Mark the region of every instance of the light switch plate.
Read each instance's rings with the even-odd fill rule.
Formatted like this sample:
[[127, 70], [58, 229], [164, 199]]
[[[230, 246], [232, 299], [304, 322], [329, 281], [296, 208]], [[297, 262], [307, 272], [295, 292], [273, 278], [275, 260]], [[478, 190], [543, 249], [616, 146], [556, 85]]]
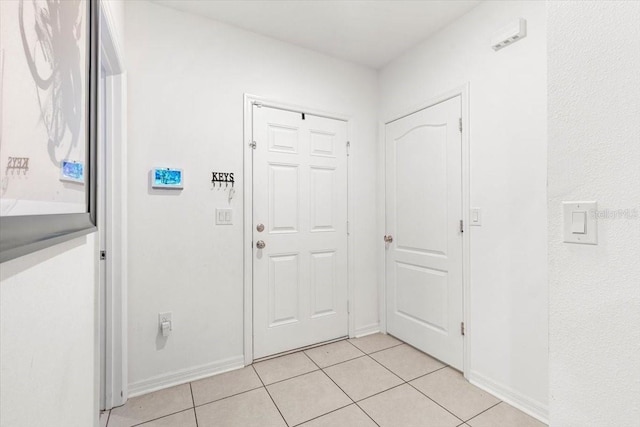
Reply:
[[470, 225], [473, 226], [481, 226], [482, 224], [482, 213], [481, 208], [471, 208], [470, 217]]
[[563, 234], [565, 243], [571, 243], [597, 245], [597, 202], [593, 201], [579, 201], [575, 202], [563, 202]]
[[220, 208], [216, 209], [216, 225], [231, 225], [233, 224], [233, 220], [232, 209], [223, 209]]

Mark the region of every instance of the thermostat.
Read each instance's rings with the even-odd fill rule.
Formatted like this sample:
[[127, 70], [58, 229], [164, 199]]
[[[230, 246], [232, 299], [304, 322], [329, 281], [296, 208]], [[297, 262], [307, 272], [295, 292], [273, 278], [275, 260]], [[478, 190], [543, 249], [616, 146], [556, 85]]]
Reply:
[[178, 189], [182, 189], [184, 185], [183, 181], [184, 181], [183, 173], [183, 169], [161, 168], [154, 168], [151, 172], [151, 188]]

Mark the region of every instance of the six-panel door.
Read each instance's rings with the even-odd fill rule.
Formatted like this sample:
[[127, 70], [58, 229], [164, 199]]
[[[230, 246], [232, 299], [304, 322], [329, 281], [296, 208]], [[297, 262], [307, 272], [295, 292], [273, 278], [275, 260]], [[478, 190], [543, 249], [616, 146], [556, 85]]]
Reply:
[[[253, 106], [253, 138], [257, 145], [253, 152], [253, 253], [254, 359], [345, 336], [348, 332], [347, 305], [347, 124], [342, 121], [266, 107]], [[263, 249], [257, 247], [258, 240], [264, 243]], [[264, 231], [258, 231], [259, 224], [264, 225]]]

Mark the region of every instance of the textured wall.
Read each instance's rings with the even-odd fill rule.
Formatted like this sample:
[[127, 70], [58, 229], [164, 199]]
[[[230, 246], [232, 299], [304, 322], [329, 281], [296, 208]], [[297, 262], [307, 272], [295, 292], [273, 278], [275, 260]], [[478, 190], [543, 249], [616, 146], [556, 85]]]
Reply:
[[[640, 230], [640, 47], [640, 2], [548, 2], [549, 151], [549, 265], [550, 287], [550, 418], [552, 426], [637, 426], [640, 421]], [[561, 204], [563, 200], [596, 200], [603, 217], [598, 221], [599, 245], [594, 247], [562, 243], [562, 219]], [[627, 216], [613, 213], [620, 209], [629, 209]]]

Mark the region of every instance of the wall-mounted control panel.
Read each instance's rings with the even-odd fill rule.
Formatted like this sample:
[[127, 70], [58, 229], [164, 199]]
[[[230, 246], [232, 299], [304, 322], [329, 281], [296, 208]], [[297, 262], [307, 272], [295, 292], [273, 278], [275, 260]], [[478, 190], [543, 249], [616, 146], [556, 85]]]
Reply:
[[184, 175], [182, 169], [177, 169], [161, 167], [153, 168], [150, 173], [151, 187], [155, 189], [176, 189], [180, 190], [184, 188]]
[[563, 218], [564, 224], [563, 228], [564, 242], [569, 243], [586, 244], [597, 245], [597, 202], [593, 201], [584, 201], [582, 202], [563, 202]]

